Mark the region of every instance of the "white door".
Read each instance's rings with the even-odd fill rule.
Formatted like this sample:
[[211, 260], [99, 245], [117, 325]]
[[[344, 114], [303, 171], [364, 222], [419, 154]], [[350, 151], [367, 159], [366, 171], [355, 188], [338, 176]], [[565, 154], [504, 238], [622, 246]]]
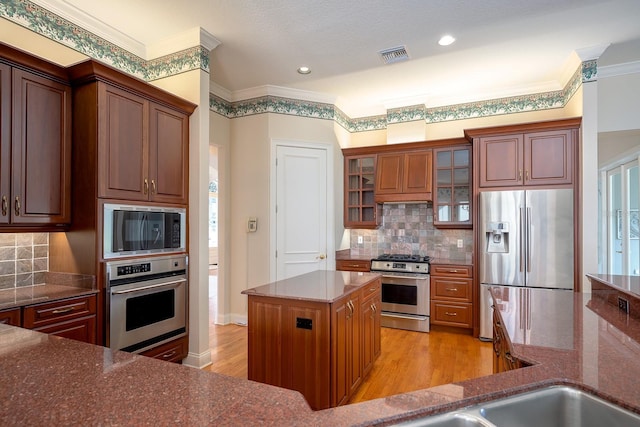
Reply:
[[327, 222], [327, 150], [320, 148], [308, 148], [292, 146], [278, 145], [276, 149], [276, 280], [280, 280], [320, 269], [327, 269], [328, 227]]

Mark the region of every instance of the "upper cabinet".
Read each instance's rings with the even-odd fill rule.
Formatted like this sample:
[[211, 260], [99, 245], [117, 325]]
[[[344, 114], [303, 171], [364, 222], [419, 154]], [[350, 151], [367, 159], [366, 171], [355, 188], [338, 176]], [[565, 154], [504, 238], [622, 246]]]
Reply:
[[434, 149], [434, 183], [435, 189], [433, 196], [434, 226], [439, 227], [454, 227], [458, 228], [471, 227], [472, 222], [471, 207], [472, 194], [471, 177], [471, 148], [468, 144]]
[[424, 201], [431, 200], [432, 192], [432, 149], [422, 149], [414, 151], [382, 153], [377, 155], [376, 185], [375, 202], [393, 202]]
[[94, 61], [87, 61], [69, 69], [74, 83], [74, 138], [83, 146], [76, 148], [78, 158], [87, 159], [86, 165], [81, 167], [80, 175], [94, 174], [97, 169], [97, 197], [104, 198], [182, 204], [187, 204], [188, 196], [188, 117], [196, 106]]
[[60, 225], [68, 225], [71, 220], [71, 201], [70, 197], [71, 175], [71, 89], [66, 80], [66, 72], [57, 66], [3, 46], [0, 67], [0, 107], [1, 111], [0, 128], [0, 225], [16, 229], [28, 229], [35, 226], [53, 229]]
[[576, 165], [575, 154], [578, 138], [579, 118], [553, 122], [547, 122], [517, 127], [466, 131], [467, 136], [472, 138], [478, 150], [479, 188], [501, 187], [567, 185], [573, 185]]
[[345, 228], [375, 228], [380, 224], [381, 216], [381, 206], [374, 202], [376, 157], [373, 153], [368, 155], [345, 155], [344, 160], [344, 224]]

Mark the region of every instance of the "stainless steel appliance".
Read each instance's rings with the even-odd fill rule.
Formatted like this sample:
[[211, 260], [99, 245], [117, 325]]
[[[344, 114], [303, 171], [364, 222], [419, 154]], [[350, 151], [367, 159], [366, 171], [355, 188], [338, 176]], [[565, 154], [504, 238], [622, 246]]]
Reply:
[[382, 293], [381, 326], [424, 332], [429, 332], [430, 303], [429, 296], [430, 291], [429, 258], [415, 255], [393, 254], [386, 254], [371, 260], [371, 271], [380, 273], [382, 277]]
[[186, 210], [182, 208], [150, 206], [143, 206], [119, 204], [104, 204], [104, 226], [103, 245], [105, 259], [146, 254], [155, 254], [175, 252], [184, 252], [186, 247]]
[[491, 298], [488, 290], [490, 286], [495, 285], [560, 289], [573, 289], [574, 277], [574, 234], [573, 191], [569, 189], [550, 190], [498, 191], [480, 193], [480, 261], [479, 269], [481, 289], [480, 298], [480, 340], [493, 340]]
[[130, 260], [111, 261], [106, 264], [106, 276], [108, 303], [107, 334], [107, 345], [113, 349], [138, 353], [187, 334], [187, 298], [188, 292], [187, 269], [187, 255], [176, 255]]

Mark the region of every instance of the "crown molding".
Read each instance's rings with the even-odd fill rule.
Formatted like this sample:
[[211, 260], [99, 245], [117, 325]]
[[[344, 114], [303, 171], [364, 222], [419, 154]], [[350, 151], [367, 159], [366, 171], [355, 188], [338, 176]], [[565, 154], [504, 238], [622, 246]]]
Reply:
[[337, 98], [335, 96], [309, 91], [270, 85], [265, 85], [244, 90], [232, 92], [230, 97], [226, 99], [232, 102], [240, 102], [261, 97], [270, 96], [281, 98], [286, 98], [312, 102], [314, 103], [335, 104]]
[[613, 77], [632, 74], [636, 74], [640, 73], [640, 61], [626, 63], [607, 66], [598, 67], [598, 74], [599, 78], [604, 78]]
[[61, 0], [31, 0], [29, 1], [51, 12], [89, 32], [112, 43], [125, 50], [141, 58], [148, 59], [145, 45], [89, 14]]

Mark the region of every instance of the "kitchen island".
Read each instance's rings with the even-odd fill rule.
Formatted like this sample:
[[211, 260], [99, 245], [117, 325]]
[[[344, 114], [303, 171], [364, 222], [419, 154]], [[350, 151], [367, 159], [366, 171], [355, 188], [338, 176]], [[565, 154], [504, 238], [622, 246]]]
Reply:
[[[0, 326], [0, 425], [249, 425], [351, 426], [358, 425], [389, 425], [396, 422], [443, 412], [554, 384], [568, 384], [583, 389], [640, 413], [640, 390], [637, 385], [640, 369], [640, 322], [596, 294], [531, 290], [546, 304], [571, 312], [572, 324], [558, 325], [551, 319], [531, 313], [531, 327], [528, 337], [510, 336], [514, 355], [527, 360], [532, 366], [470, 380], [314, 412], [299, 392], [226, 376], [10, 326]], [[513, 309], [498, 309], [508, 331], [521, 314], [517, 306]]]
[[294, 390], [301, 391], [312, 409], [325, 409], [346, 403], [368, 373], [380, 352], [380, 332], [381, 280], [379, 274], [319, 270], [243, 291], [248, 297], [248, 379]]

